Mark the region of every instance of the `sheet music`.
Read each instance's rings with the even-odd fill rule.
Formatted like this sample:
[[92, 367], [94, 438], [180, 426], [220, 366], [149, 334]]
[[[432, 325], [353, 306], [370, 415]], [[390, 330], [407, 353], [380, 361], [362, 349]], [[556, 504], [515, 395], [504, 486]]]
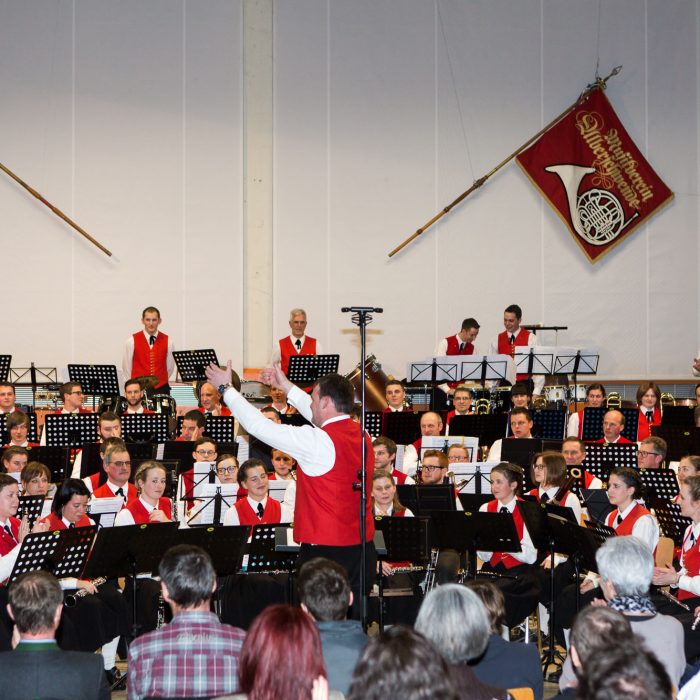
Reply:
[[268, 484], [269, 488], [268, 497], [273, 499], [281, 503], [283, 502], [285, 493], [288, 487], [293, 482], [290, 480], [274, 479], [272, 480], [268, 480]]
[[225, 484], [217, 483], [207, 483], [202, 485], [201, 492], [202, 499], [206, 504], [202, 509], [202, 503], [196, 505], [194, 510], [199, 510], [198, 515], [189, 521], [189, 524], [212, 524], [214, 520], [215, 508], [215, 502], [214, 497], [219, 489], [222, 496], [220, 519], [222, 523], [229, 508], [235, 504], [239, 487], [238, 484], [230, 483]]
[[426, 450], [439, 450], [447, 452], [450, 445], [457, 445], [465, 447], [469, 457], [469, 462], [473, 461], [474, 455], [477, 453], [479, 442], [477, 437], [451, 436], [428, 436], [421, 439], [421, 461]]
[[490, 471], [500, 463], [497, 461], [488, 461], [486, 462], [460, 463], [450, 463], [450, 470], [454, 475], [456, 485], [466, 480], [466, 483], [458, 487], [458, 492], [468, 494], [477, 494], [477, 482], [481, 482], [480, 494], [490, 494]]
[[100, 527], [113, 527], [117, 513], [121, 510], [124, 505], [124, 500], [120, 495], [115, 497], [99, 498], [91, 498], [88, 511], [90, 515], [100, 515], [99, 521]]

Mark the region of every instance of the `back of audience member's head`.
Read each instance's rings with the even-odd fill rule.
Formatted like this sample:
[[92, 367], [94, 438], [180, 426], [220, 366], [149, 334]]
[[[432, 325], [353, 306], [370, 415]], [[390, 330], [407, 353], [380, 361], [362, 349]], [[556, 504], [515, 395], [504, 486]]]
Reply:
[[575, 619], [571, 630], [570, 645], [575, 649], [576, 657], [572, 656], [574, 667], [578, 670], [576, 658], [584, 669], [589, 659], [602, 648], [614, 645], [625, 645], [633, 639], [633, 633], [629, 622], [623, 614], [606, 606], [598, 606], [588, 605], [580, 610]]
[[158, 571], [163, 583], [167, 587], [168, 597], [174, 603], [183, 608], [193, 608], [210, 600], [216, 585], [216, 574], [209, 554], [199, 547], [191, 545], [175, 545], [166, 551], [159, 565]]
[[57, 579], [49, 573], [44, 571], [33, 571], [22, 575], [13, 582], [9, 588], [8, 601], [12, 616], [19, 632], [23, 634], [38, 634], [52, 631], [56, 629], [60, 615], [57, 618], [57, 611], [62, 610], [63, 602], [63, 594]]
[[481, 600], [484, 605], [489, 618], [491, 634], [501, 635], [503, 625], [505, 625], [506, 618], [505, 611], [505, 599], [502, 591], [491, 581], [479, 578], [470, 580], [466, 583], [466, 587], [473, 591]]
[[654, 567], [653, 555], [643, 541], [633, 536], [622, 536], [607, 539], [596, 553], [596, 561], [599, 574], [603, 580], [612, 583], [618, 596], [626, 597], [633, 596], [647, 596], [652, 579]]
[[316, 557], [304, 563], [298, 573], [297, 582], [300, 601], [316, 621], [344, 620], [351, 601], [351, 589], [345, 569], [337, 563], [320, 557]]
[[319, 631], [311, 617], [300, 608], [280, 604], [270, 606], [257, 616], [248, 632], [242, 647], [239, 665], [240, 692], [247, 694], [248, 700], [309, 700], [314, 682], [319, 676], [326, 676]]
[[347, 700], [386, 700], [391, 697], [403, 700], [431, 700], [436, 697], [442, 700], [457, 700], [459, 696], [450, 677], [448, 665], [436, 647], [418, 632], [400, 625], [396, 625], [373, 637], [366, 646], [355, 668]]
[[430, 590], [420, 608], [414, 628], [434, 644], [448, 663], [454, 665], [465, 663], [482, 655], [488, 644], [491, 626], [485, 606], [475, 592], [457, 584], [447, 584]]
[[622, 697], [626, 700], [668, 700], [673, 697], [673, 686], [667, 673], [660, 661], [645, 647], [640, 638], [633, 636], [625, 645], [610, 645], [600, 649], [587, 660], [580, 675], [576, 698], [580, 700], [618, 700]]

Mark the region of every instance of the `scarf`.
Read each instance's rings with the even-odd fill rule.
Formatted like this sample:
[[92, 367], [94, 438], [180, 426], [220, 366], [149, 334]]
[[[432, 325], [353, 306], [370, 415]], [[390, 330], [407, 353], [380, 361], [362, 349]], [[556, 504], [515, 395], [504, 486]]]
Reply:
[[656, 608], [654, 604], [647, 595], [634, 595], [632, 596], [618, 596], [608, 602], [609, 607], [624, 614], [656, 614]]

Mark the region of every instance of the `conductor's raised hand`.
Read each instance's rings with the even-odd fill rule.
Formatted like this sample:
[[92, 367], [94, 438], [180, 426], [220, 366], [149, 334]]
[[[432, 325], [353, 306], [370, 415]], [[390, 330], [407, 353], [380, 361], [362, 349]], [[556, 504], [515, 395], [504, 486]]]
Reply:
[[276, 387], [287, 393], [292, 389], [294, 385], [286, 376], [282, 370], [280, 363], [275, 363], [273, 367], [267, 367], [262, 370], [260, 376], [261, 380], [264, 384]]
[[205, 369], [205, 373], [210, 383], [216, 388], [222, 385], [230, 384], [232, 375], [232, 363], [230, 359], [227, 363], [226, 368], [223, 369], [212, 363]]

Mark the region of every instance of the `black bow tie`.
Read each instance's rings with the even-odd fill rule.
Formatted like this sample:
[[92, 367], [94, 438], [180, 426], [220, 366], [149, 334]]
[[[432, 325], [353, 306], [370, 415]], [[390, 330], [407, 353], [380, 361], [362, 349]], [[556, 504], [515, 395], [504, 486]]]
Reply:
[[14, 533], [13, 533], [9, 524], [5, 524], [4, 526], [4, 530], [15, 542], [16, 540]]
[[157, 336], [151, 335], [150, 334], [149, 341], [150, 346], [153, 346], [155, 342]]
[[127, 498], [122, 487], [120, 487], [115, 491], [115, 496], [121, 496], [126, 503], [127, 499]]
[[515, 336], [516, 335], [512, 334], [510, 336], [510, 343], [513, 344], [514, 344], [515, 340]]
[[301, 349], [301, 340], [299, 339], [297, 339], [295, 344], [298, 351], [299, 350]]
[[623, 519], [621, 515], [619, 513], [616, 519], [616, 522], [618, 526], [623, 522]]
[[263, 505], [260, 501], [257, 506], [257, 514], [259, 519], [263, 519], [262, 518], [264, 514], [264, 509]]
[[499, 512], [502, 513], [508, 513], [509, 511], [507, 507], [505, 506], [501, 506]]
[[549, 501], [549, 497], [547, 493], [546, 492], [541, 495], [540, 500], [541, 503], [546, 503]]

